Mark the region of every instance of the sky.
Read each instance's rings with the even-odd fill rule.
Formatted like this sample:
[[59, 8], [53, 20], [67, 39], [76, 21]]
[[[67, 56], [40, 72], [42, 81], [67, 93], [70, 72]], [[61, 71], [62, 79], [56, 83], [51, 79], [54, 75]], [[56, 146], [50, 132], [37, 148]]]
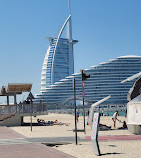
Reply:
[[[33, 95], [39, 93], [40, 89], [40, 85], [41, 71], [44, 58], [49, 45], [49, 43], [46, 37], [48, 36], [55, 37], [58, 31], [67, 18], [69, 13], [68, 10], [68, 0], [0, 0], [0, 87], [9, 85], [7, 83], [33, 83], [32, 91]], [[71, 0], [72, 27], [73, 35], [73, 39], [80, 41], [74, 46], [74, 52], [75, 72], [80, 72], [80, 69], [88, 69], [92, 66], [120, 56], [131, 55], [141, 55], [141, 1], [139, 0]], [[18, 101], [26, 99], [28, 93], [23, 93], [22, 95], [17, 97]], [[0, 97], [0, 103], [5, 102], [6, 98], [4, 97]], [[13, 101], [12, 96], [9, 100]]]

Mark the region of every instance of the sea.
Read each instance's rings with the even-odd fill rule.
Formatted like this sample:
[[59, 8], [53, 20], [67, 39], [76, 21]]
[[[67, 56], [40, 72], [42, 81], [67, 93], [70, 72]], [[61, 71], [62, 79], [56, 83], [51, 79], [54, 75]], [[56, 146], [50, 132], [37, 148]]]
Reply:
[[[107, 115], [112, 116], [114, 116], [112, 115], [116, 112], [112, 111], [105, 111], [107, 112], [103, 112], [104, 116], [109, 116]], [[118, 114], [118, 116], [125, 116], [126, 115], [125, 111], [119, 111]]]
[[[117, 111], [105, 111], [104, 113], [103, 111], [103, 116], [113, 116], [113, 114]], [[119, 111], [118, 114], [118, 116], [126, 116], [126, 112], [124, 111]], [[84, 113], [80, 112], [80, 116], [83, 116], [83, 114]], [[88, 116], [88, 113], [84, 114], [87, 116]], [[102, 111], [101, 114], [102, 116]]]

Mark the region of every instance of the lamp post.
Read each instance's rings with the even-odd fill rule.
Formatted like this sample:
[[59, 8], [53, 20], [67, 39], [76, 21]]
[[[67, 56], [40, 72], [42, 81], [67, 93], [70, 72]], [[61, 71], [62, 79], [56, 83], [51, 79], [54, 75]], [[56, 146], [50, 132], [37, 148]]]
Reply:
[[85, 109], [84, 105], [85, 103], [84, 104], [85, 93], [84, 89], [85, 85], [85, 82], [84, 81], [88, 79], [86, 78], [90, 78], [90, 75], [85, 74], [83, 69], [82, 71], [81, 69], [82, 81], [82, 86], [83, 100], [83, 110], [84, 124], [84, 132], [86, 135], [85, 124]]
[[76, 144], [77, 146], [77, 128], [76, 115], [76, 98], [75, 85], [75, 77], [73, 81], [74, 81], [73, 88], [74, 86], [74, 101], [75, 115], [75, 134]]
[[30, 99], [30, 121], [31, 131], [32, 133], [32, 117], [33, 109], [33, 105], [32, 100], [35, 99], [31, 92], [30, 92], [27, 98], [29, 101]]

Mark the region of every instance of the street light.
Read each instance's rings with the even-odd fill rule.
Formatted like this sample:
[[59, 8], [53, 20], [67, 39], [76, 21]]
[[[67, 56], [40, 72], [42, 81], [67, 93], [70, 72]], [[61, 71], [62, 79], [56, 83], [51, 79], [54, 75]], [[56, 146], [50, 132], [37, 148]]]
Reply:
[[85, 93], [84, 89], [85, 85], [85, 82], [84, 81], [88, 79], [86, 78], [90, 78], [90, 75], [85, 74], [83, 69], [82, 71], [81, 69], [82, 80], [82, 84], [83, 98], [83, 110], [84, 124], [84, 133], [86, 133], [85, 128], [85, 112], [84, 103]]

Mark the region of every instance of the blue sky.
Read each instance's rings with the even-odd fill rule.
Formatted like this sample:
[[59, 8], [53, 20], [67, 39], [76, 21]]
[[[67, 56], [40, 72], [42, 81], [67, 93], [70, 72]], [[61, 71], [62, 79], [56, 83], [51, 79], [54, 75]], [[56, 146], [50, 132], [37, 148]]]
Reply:
[[[68, 16], [68, 0], [0, 0], [0, 76], [0, 87], [9, 83], [27, 83], [33, 83], [32, 93], [34, 94], [39, 92], [40, 88], [40, 80], [42, 64], [50, 42], [45, 38], [48, 36], [55, 36], [57, 32]], [[79, 72], [81, 69], [90, 68], [90, 66], [97, 65], [102, 62], [121, 56], [128, 55], [141, 55], [141, 0], [86, 0], [71, 0], [73, 39], [76, 39], [80, 42], [74, 46], [75, 72]], [[27, 93], [26, 93], [19, 97], [18, 96], [18, 101], [26, 98]], [[0, 103], [2, 102], [7, 98], [0, 98]]]

